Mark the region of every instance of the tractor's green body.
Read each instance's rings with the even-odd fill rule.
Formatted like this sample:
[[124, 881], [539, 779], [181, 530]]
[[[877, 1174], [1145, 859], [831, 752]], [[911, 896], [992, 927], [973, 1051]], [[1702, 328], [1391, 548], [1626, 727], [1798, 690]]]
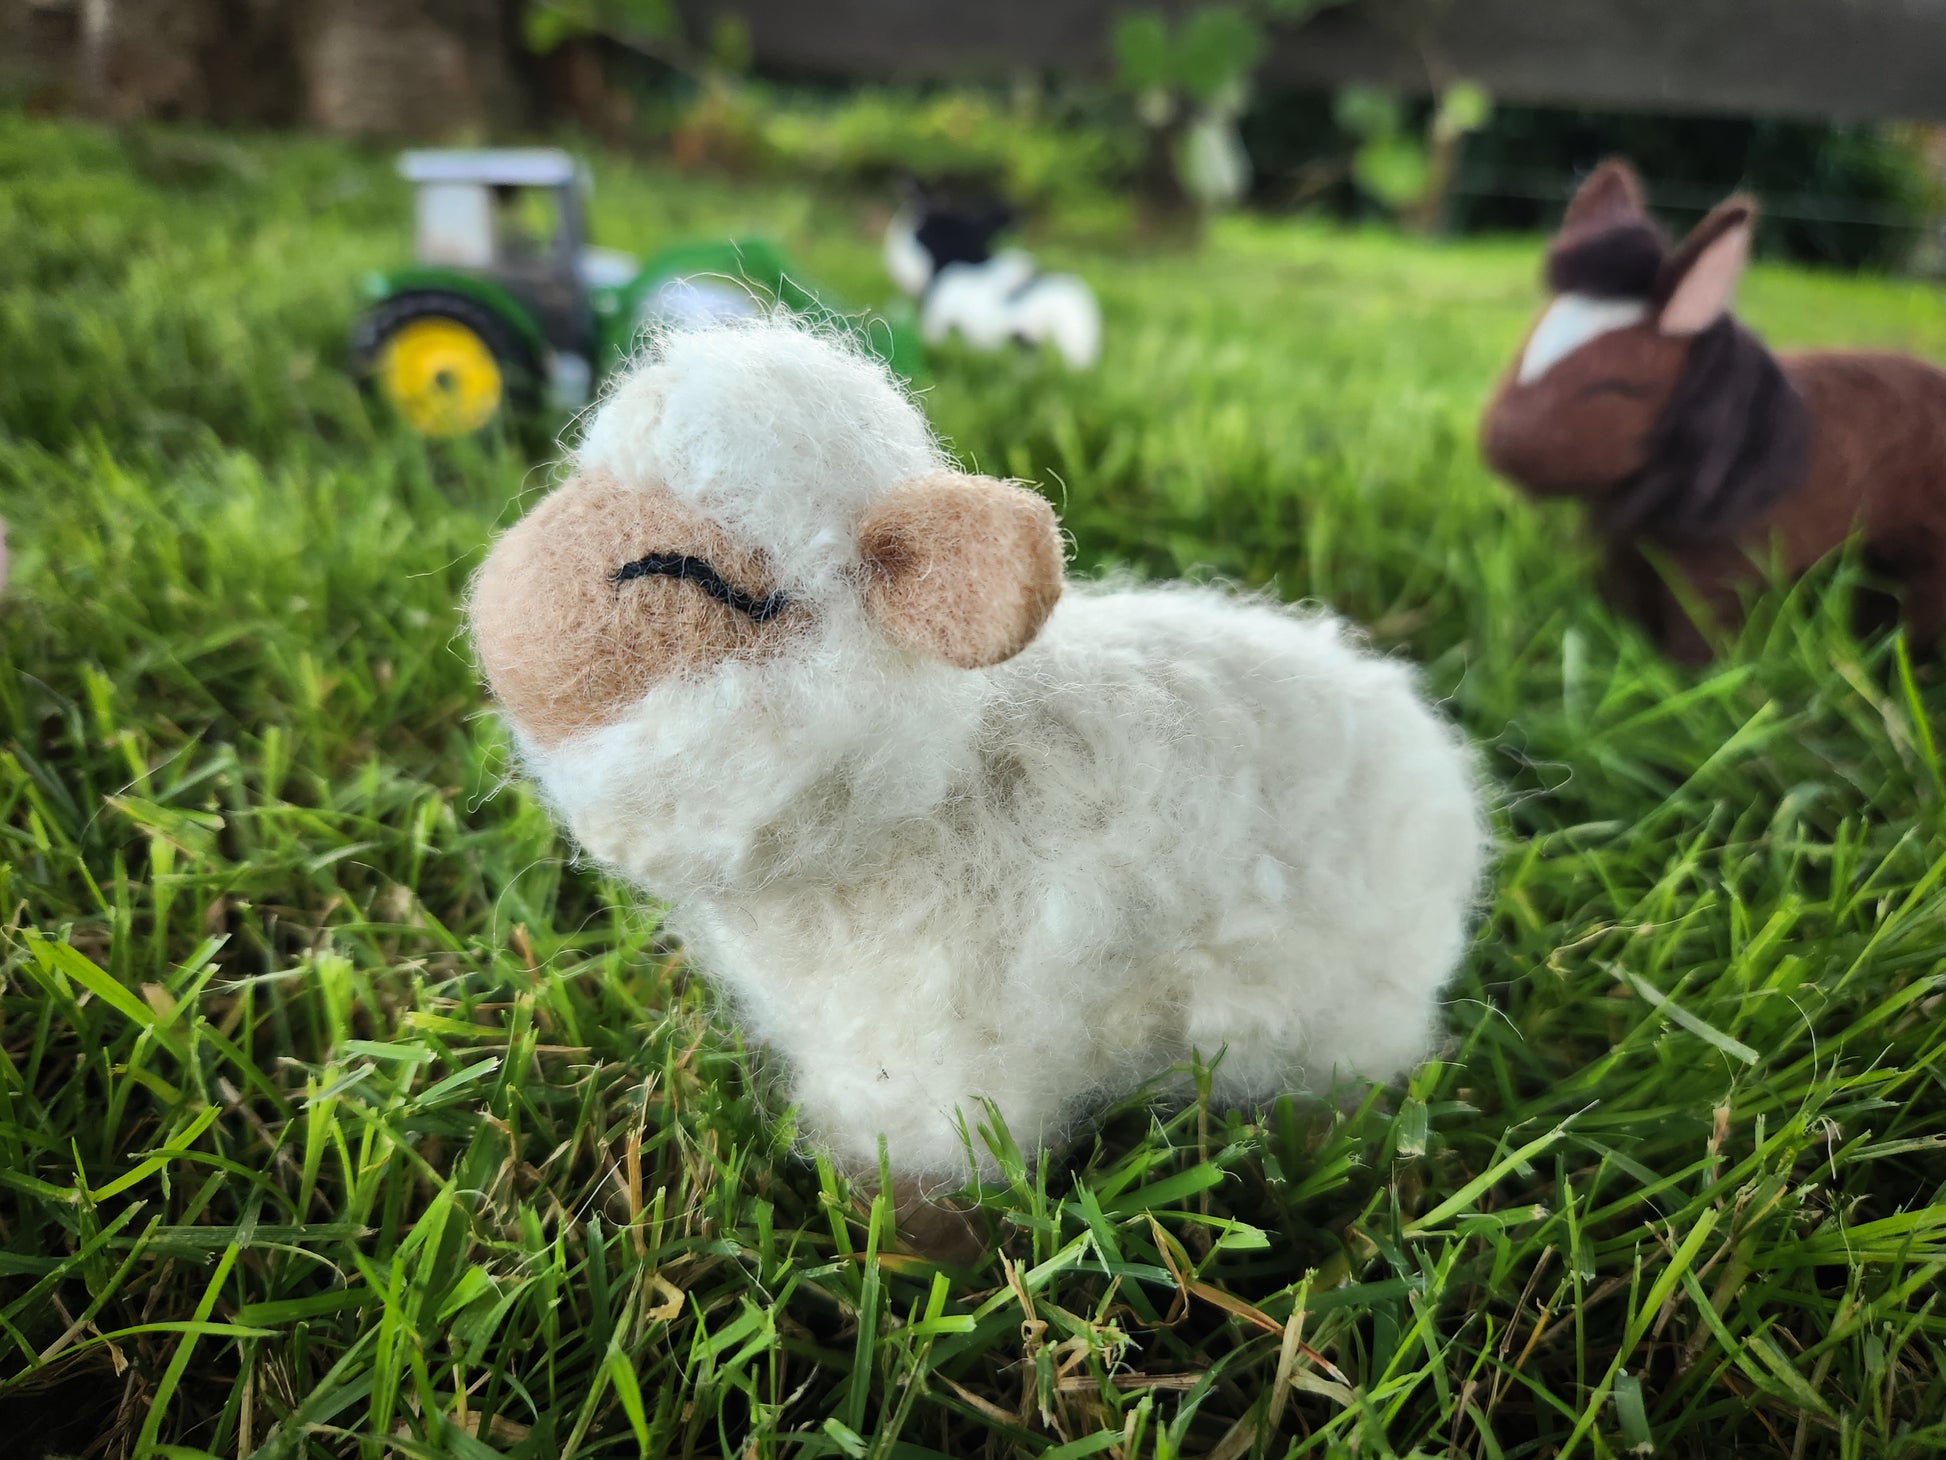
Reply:
[[[353, 333], [354, 362], [419, 429], [435, 435], [478, 430], [507, 403], [527, 404], [545, 393], [557, 406], [573, 410], [591, 398], [599, 383], [660, 325], [753, 314], [779, 305], [809, 318], [837, 320], [841, 314], [805, 287], [776, 246], [762, 239], [696, 242], [664, 248], [644, 261], [586, 244], [584, 215], [587, 175], [569, 155], [549, 149], [406, 153], [400, 171], [417, 186], [417, 262], [367, 277], [369, 305]], [[916, 329], [907, 309], [865, 331], [868, 346], [909, 379], [923, 367]], [[538, 232], [526, 228], [538, 212], [547, 216]]]

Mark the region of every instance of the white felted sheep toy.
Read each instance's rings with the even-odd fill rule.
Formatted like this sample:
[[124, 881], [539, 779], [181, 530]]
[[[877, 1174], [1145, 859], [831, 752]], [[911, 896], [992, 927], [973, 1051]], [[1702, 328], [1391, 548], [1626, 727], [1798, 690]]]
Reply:
[[761, 320], [668, 336], [599, 406], [563, 485], [499, 540], [476, 578], [468, 610], [479, 655], [527, 770], [585, 851], [669, 905], [669, 924], [751, 1034], [786, 1060], [803, 1133], [856, 1176], [875, 1174], [881, 1137], [902, 1182], [953, 1185], [995, 1163], [976, 1135], [990, 1100], [1023, 1150], [1044, 1146], [1101, 1103], [1201, 1054], [1224, 1102], [1402, 1072], [1430, 1048], [1438, 994], [1460, 953], [1482, 868], [1483, 827], [1468, 751], [1418, 694], [1407, 666], [1363, 652], [1335, 620], [1205, 588], [1067, 585], [1054, 512], [1030, 490], [956, 471], [881, 364], [835, 339]]

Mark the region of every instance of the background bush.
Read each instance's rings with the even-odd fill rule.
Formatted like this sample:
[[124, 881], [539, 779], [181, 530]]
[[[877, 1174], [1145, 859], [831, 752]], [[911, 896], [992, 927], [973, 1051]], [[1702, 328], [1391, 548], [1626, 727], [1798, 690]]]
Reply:
[[[1731, 190], [1748, 189], [1766, 204], [1757, 247], [1766, 256], [1847, 269], [1897, 269], [1912, 261], [1939, 229], [1946, 193], [1919, 134], [1895, 127], [1497, 106], [1481, 129], [1465, 138], [1454, 191], [1438, 223], [1449, 234], [1524, 232], [1552, 226], [1579, 177], [1609, 154], [1630, 156], [1650, 182], [1655, 206], [1674, 229], [1685, 229]], [[695, 128], [732, 138], [712, 151], [774, 172], [890, 194], [904, 173], [970, 173], [985, 176], [1045, 218], [1086, 217], [1136, 185], [1144, 137], [1128, 96], [1070, 85], [1029, 86], [1009, 93], [963, 88], [864, 88], [840, 93], [751, 83], [738, 101], [679, 82], [663, 103], [667, 138]], [[1272, 213], [1307, 209], [1346, 219], [1387, 219], [1392, 211], [1355, 182], [1351, 162], [1366, 137], [1345, 127], [1333, 96], [1317, 91], [1259, 88], [1241, 119], [1241, 133], [1256, 171], [1251, 206]], [[1409, 133], [1422, 132], [1433, 107], [1421, 100], [1403, 108]]]

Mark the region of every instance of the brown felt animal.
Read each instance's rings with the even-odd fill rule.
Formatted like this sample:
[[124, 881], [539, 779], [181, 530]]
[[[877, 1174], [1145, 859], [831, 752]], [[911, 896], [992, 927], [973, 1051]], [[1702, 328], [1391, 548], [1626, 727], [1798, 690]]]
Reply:
[[1904, 617], [1915, 642], [1934, 646], [1946, 629], [1946, 371], [1894, 353], [1818, 352], [1774, 355], [1729, 312], [1748, 255], [1756, 205], [1741, 195], [1723, 202], [1675, 247], [1644, 209], [1640, 185], [1626, 162], [1610, 161], [1595, 170], [1577, 192], [1547, 256], [1546, 277], [1552, 296], [1486, 408], [1482, 449], [1490, 465], [1535, 496], [1580, 498], [1608, 552], [1603, 587], [1616, 607], [1639, 620], [1667, 654], [1692, 661], [1710, 657], [1709, 627], [1734, 628], [1742, 614], [1739, 589], [1775, 558], [1793, 579], [1859, 532], [1868, 564], [1902, 588]]

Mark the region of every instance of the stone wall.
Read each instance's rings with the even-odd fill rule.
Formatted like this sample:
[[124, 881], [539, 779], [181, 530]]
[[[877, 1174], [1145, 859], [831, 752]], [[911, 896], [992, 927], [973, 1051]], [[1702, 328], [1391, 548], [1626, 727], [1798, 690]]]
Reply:
[[522, 79], [517, 72], [517, 13], [508, 0], [311, 0], [311, 17], [301, 40], [308, 120], [320, 129], [339, 135], [478, 138], [520, 116], [527, 106]]
[[0, 83], [52, 107], [76, 109], [114, 121], [183, 120], [254, 126], [307, 124], [333, 134], [412, 139], [476, 138], [529, 120], [530, 102], [518, 38], [518, 0], [0, 0]]

